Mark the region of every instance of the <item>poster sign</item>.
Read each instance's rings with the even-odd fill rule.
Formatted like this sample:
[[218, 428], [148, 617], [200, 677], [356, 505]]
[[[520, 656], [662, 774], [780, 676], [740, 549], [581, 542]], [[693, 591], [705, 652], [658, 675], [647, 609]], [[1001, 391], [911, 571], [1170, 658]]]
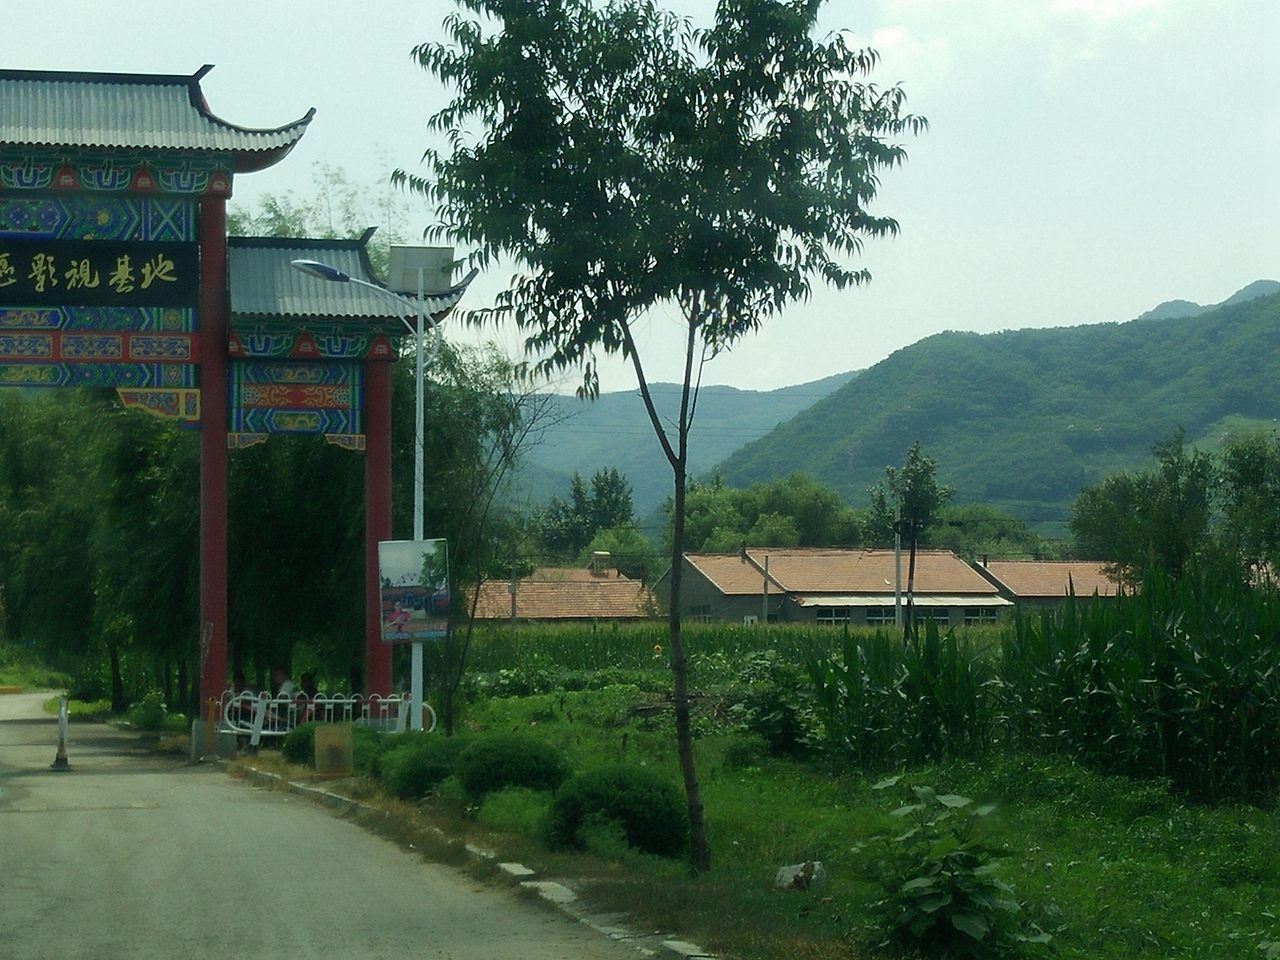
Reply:
[[450, 600], [448, 577], [447, 543], [443, 538], [418, 541], [383, 541], [378, 544], [381, 603], [382, 640], [386, 643], [411, 643], [444, 638], [447, 632]]

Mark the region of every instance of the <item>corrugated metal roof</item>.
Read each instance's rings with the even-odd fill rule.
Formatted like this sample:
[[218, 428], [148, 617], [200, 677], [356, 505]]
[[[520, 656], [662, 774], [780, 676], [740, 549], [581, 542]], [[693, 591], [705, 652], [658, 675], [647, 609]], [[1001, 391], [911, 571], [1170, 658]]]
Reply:
[[[726, 595], [758, 595], [762, 592], [764, 560], [768, 557], [770, 578], [780, 591], [804, 594], [864, 594], [893, 593], [895, 576], [894, 553], [890, 550], [857, 550], [759, 547], [747, 550], [750, 562], [739, 555], [686, 555], [686, 559]], [[952, 552], [943, 550], [919, 550], [916, 555], [915, 580], [916, 590], [951, 595], [996, 595], [997, 589]], [[902, 575], [904, 591], [909, 570], [908, 553], [902, 554]]]
[[300, 139], [315, 112], [312, 108], [302, 119], [276, 129], [249, 129], [230, 124], [210, 113], [198, 80], [213, 67], [207, 66], [192, 76], [0, 70], [0, 145], [65, 146], [130, 149], [203, 151], [235, 154], [237, 172], [256, 170], [276, 162]]
[[[403, 297], [385, 290], [372, 275], [365, 247], [372, 230], [359, 240], [336, 240], [232, 237], [228, 239], [228, 267], [232, 318], [310, 318], [396, 320], [413, 312], [413, 297]], [[312, 260], [331, 266], [357, 280], [377, 285], [382, 294], [357, 283], [331, 282], [300, 272], [291, 266], [293, 260]], [[428, 312], [434, 315], [447, 311], [461, 298], [471, 277], [443, 296], [425, 298]], [[397, 311], [396, 302], [406, 305]]]
[[1019, 598], [1058, 599], [1067, 597], [1069, 584], [1077, 597], [1091, 597], [1095, 592], [1102, 596], [1116, 596], [1120, 585], [1103, 574], [1101, 563], [1086, 561], [992, 561], [986, 563], [986, 570], [1007, 587], [1010, 593]]

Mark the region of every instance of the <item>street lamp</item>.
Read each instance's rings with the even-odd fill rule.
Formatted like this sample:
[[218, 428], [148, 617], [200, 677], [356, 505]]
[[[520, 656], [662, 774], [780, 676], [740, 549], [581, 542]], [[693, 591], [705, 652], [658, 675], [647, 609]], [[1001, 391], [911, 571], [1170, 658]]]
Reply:
[[[474, 268], [465, 280], [446, 295], [426, 298], [424, 291], [424, 269], [417, 267], [418, 297], [414, 300], [385, 288], [352, 276], [336, 267], [315, 260], [299, 259], [291, 261], [291, 267], [299, 272], [328, 282], [351, 283], [368, 289], [390, 300], [402, 309], [410, 308], [416, 316], [416, 324], [411, 324], [406, 315], [399, 316], [407, 329], [415, 335], [416, 372], [415, 383], [414, 512], [413, 540], [424, 540], [424, 384], [425, 370], [438, 354], [442, 339], [439, 326], [433, 315], [450, 309], [461, 296], [460, 289], [469, 284], [477, 272]], [[411, 729], [422, 730], [423, 689], [422, 642], [412, 643], [411, 694]], [[429, 321], [435, 334], [430, 356], [424, 356], [425, 325]]]

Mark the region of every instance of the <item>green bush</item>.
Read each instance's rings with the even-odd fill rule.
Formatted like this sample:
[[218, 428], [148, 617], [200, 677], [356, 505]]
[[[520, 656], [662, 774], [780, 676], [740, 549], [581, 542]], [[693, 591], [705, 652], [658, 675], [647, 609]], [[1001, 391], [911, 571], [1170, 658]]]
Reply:
[[131, 707], [128, 712], [128, 719], [135, 728], [142, 730], [156, 732], [164, 728], [167, 711], [161, 690], [151, 690], [142, 700]]
[[383, 744], [387, 737], [383, 732], [371, 727], [358, 723], [352, 725], [353, 749], [353, 771], [358, 774], [370, 777]]
[[317, 723], [309, 722], [297, 726], [286, 735], [281, 745], [281, 756], [291, 763], [314, 766], [314, 736]]
[[445, 737], [437, 733], [413, 732], [398, 734], [384, 738], [371, 764], [371, 773], [382, 781], [387, 790], [399, 798], [416, 800], [424, 798], [442, 781], [453, 774], [458, 755], [468, 746], [469, 740], [462, 737]]
[[527, 736], [503, 733], [476, 739], [458, 756], [455, 771], [469, 799], [479, 800], [489, 793], [507, 787], [523, 787], [535, 790], [555, 790], [570, 773], [567, 760], [554, 746]]
[[578, 848], [585, 846], [585, 835], [615, 825], [623, 831], [628, 845], [643, 852], [670, 857], [680, 856], [687, 846], [688, 826], [686, 811], [680, 791], [672, 782], [647, 768], [624, 764], [613, 764], [578, 775], [565, 782], [556, 795], [550, 814], [550, 839], [554, 845]]

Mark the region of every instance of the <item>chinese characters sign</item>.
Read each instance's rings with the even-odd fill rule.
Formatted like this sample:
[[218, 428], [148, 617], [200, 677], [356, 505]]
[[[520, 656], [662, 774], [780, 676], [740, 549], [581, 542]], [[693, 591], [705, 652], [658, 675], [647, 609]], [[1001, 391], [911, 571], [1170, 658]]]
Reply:
[[196, 306], [199, 292], [199, 265], [198, 244], [186, 242], [140, 242], [8, 239], [0, 238], [0, 306], [76, 305], [81, 306]]

